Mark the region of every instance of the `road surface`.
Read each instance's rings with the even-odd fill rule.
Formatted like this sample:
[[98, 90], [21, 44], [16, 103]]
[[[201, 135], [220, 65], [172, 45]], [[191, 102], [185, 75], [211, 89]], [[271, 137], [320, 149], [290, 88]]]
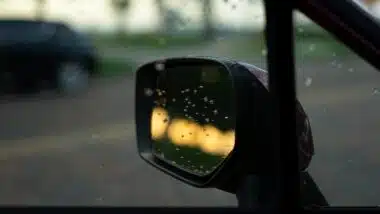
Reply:
[[[134, 128], [134, 85], [132, 75], [115, 79], [103, 80], [95, 80], [89, 92], [73, 98], [57, 97], [53, 94], [47, 93], [21, 98], [3, 97], [0, 106], [0, 204], [57, 205], [112, 205], [135, 206], [236, 206], [235, 196], [217, 190], [192, 188], [177, 181], [145, 164], [137, 155]], [[348, 62], [339, 60], [306, 62], [298, 65], [298, 75], [299, 97], [310, 116], [315, 139], [316, 155], [311, 166], [311, 173], [332, 205], [380, 205], [380, 174], [379, 139], [380, 115], [377, 111], [380, 107], [380, 93], [377, 89], [380, 85], [380, 75], [359, 59], [354, 58]], [[264, 65], [263, 60], [255, 60], [260, 65]]]

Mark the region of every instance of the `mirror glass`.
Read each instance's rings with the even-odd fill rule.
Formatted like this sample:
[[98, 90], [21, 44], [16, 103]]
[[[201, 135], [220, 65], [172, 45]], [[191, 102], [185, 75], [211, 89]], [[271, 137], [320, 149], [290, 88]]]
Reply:
[[235, 121], [234, 90], [231, 78], [224, 66], [216, 63], [206, 63], [187, 63], [168, 66], [161, 64], [157, 65], [155, 69], [159, 72], [156, 89], [153, 91], [155, 103], [151, 115], [151, 136], [153, 143], [153, 150], [155, 155], [159, 158], [194, 174], [202, 176], [209, 174], [218, 167], [234, 148], [235, 138]]

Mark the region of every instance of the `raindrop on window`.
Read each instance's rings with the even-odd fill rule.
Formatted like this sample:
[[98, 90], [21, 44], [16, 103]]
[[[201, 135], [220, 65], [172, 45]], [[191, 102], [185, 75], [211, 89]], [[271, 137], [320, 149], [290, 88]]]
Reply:
[[228, 119], [230, 117], [226, 116], [225, 115], [225, 119]]
[[203, 85], [200, 85], [199, 88], [202, 89], [203, 87]]
[[342, 68], [343, 65], [340, 63], [338, 65], [337, 63], [337, 68], [340, 68], [338, 69]]
[[298, 27], [297, 30], [299, 33], [303, 33], [304, 31], [304, 29], [300, 27]]
[[209, 118], [205, 118], [205, 121], [208, 122], [211, 120]]
[[166, 44], [166, 40], [163, 38], [159, 38], [158, 40], [158, 44], [161, 45], [165, 45]]
[[310, 52], [315, 51], [316, 45], [314, 44], [310, 44], [309, 49]]
[[214, 100], [210, 100], [209, 102], [210, 104], [214, 104]]
[[144, 91], [145, 96], [152, 96], [154, 92], [153, 90], [149, 88], [145, 88]]
[[206, 102], [208, 101], [208, 97], [207, 96], [202, 99]]
[[218, 110], [216, 109], [214, 110], [213, 111], [214, 115], [217, 115], [218, 114]]
[[196, 94], [197, 92], [196, 88], [195, 90], [194, 88], [193, 93]]
[[312, 83], [312, 78], [311, 77], [307, 77], [305, 80], [305, 86], [309, 87]]
[[172, 102], [175, 102], [177, 100], [174, 98], [173, 97]]
[[172, 161], [172, 164], [176, 165], [177, 164], [176, 161]]
[[374, 95], [378, 95], [380, 92], [380, 90], [378, 88], [374, 88], [373, 91], [373, 92]]
[[266, 49], [262, 49], [261, 52], [262, 55], [265, 56], [267, 55], [267, 50]]
[[184, 109], [184, 112], [187, 112], [187, 109]]
[[233, 9], [231, 10], [235, 10], [237, 7], [234, 3], [231, 8]]
[[182, 156], [179, 157], [182, 159], [184, 159], [184, 157]]
[[192, 107], [195, 107], [197, 105], [193, 104], [192, 103]]
[[175, 150], [178, 151], [180, 150], [177, 146]]
[[349, 68], [348, 71], [350, 72], [354, 72], [354, 68]]

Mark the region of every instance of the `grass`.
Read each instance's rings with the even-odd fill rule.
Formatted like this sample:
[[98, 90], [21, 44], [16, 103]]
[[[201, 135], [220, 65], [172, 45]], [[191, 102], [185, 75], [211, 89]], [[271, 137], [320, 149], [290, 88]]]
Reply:
[[111, 77], [120, 75], [128, 73], [132, 73], [136, 70], [137, 66], [138, 66], [136, 62], [128, 61], [124, 61], [108, 59], [102, 59], [99, 66], [99, 76], [102, 77]]
[[[342, 44], [336, 41], [332, 36], [325, 32], [312, 29], [303, 29], [301, 33], [298, 27], [295, 32], [295, 47], [297, 60], [327, 60], [333, 57], [342, 58], [352, 56], [352, 52]], [[161, 49], [169, 48], [174, 46], [186, 48], [187, 47], [201, 44], [206, 41], [200, 37], [194, 36], [160, 36], [156, 34], [146, 34], [123, 36], [93, 34], [95, 43], [99, 49], [106, 47], [124, 46], [147, 47]], [[262, 32], [250, 37], [234, 39], [227, 38], [223, 43], [224, 47], [230, 57], [237, 59], [250, 57], [263, 58], [266, 54], [266, 47], [264, 38]], [[125, 61], [115, 60], [107, 58], [101, 60], [100, 67], [100, 76], [108, 77], [133, 72], [137, 67], [137, 63], [130, 61]]]
[[129, 47], [133, 46], [140, 47], [148, 47], [162, 49], [173, 47], [183, 47], [202, 44], [205, 40], [201, 37], [197, 36], [184, 35], [178, 36], [163, 35], [155, 34], [140, 34], [117, 36], [119, 35], [112, 35], [92, 34], [93, 40], [98, 47], [110, 46], [117, 47]]
[[[343, 58], [351, 56], [352, 52], [344, 45], [338, 42], [328, 35], [321, 35], [319, 36], [315, 34], [308, 36], [295, 36], [295, 55], [297, 59], [308, 60], [324, 59], [328, 59], [332, 57], [336, 57]], [[260, 35], [254, 37], [245, 39], [241, 39], [233, 42], [231, 42], [230, 54], [236, 58], [243, 57], [264, 57], [266, 54], [266, 46], [264, 38]]]

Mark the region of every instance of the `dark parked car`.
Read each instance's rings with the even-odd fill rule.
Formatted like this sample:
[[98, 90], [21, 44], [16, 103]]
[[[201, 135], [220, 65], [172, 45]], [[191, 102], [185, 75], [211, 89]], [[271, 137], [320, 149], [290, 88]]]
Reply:
[[24, 92], [37, 91], [42, 88], [53, 88], [62, 93], [76, 93], [88, 87], [89, 77], [96, 73], [97, 65], [97, 57], [96, 50], [90, 40], [85, 35], [78, 32], [63, 23], [57, 22], [26, 20], [11, 20], [0, 20], [0, 87], [4, 89], [14, 89], [19, 92]]

